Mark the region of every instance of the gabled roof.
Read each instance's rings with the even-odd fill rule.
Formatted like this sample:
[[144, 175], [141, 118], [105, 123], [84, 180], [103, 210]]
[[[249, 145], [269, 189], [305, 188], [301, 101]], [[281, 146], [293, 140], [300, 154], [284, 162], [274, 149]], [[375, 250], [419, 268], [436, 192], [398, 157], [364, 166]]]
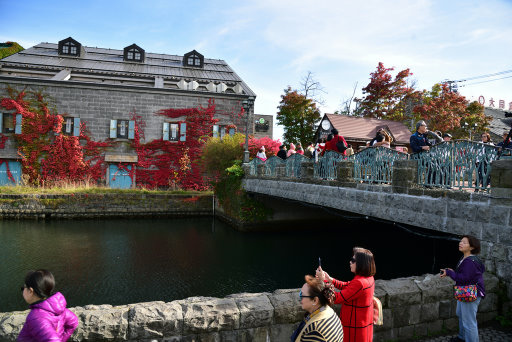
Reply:
[[202, 69], [182, 66], [183, 56], [151, 53], [145, 52], [145, 63], [136, 63], [123, 60], [123, 50], [81, 46], [85, 52], [79, 57], [63, 57], [58, 55], [58, 45], [53, 43], [41, 43], [0, 60], [0, 67], [4, 66], [12, 68], [34, 68], [58, 70], [68, 69], [74, 72], [108, 75], [128, 75], [136, 77], [163, 77], [198, 81], [221, 82], [228, 84], [240, 84], [244, 92], [244, 95], [255, 96], [255, 94], [229, 66], [224, 60], [204, 58], [204, 65]]
[[512, 112], [488, 107], [484, 107], [484, 114], [487, 116], [491, 116], [492, 120], [489, 126], [489, 130], [492, 135], [493, 133], [493, 140], [501, 138], [503, 131], [508, 131], [512, 127], [508, 123], [510, 118], [505, 116], [509, 113], [512, 115]]
[[332, 114], [324, 114], [329, 120], [334, 128], [336, 128], [343, 137], [348, 140], [370, 140], [375, 137], [378, 129], [383, 128], [390, 132], [395, 140], [395, 143], [402, 144], [409, 144], [410, 137], [412, 133], [410, 131], [403, 123], [394, 121], [349, 116]]

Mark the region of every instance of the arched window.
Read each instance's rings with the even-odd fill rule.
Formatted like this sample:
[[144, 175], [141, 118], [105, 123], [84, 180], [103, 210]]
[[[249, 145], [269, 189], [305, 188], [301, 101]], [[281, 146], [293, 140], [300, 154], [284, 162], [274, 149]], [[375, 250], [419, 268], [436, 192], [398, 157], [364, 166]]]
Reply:
[[204, 64], [204, 56], [195, 50], [192, 51], [184, 55], [183, 61], [183, 65], [191, 67], [202, 68]]

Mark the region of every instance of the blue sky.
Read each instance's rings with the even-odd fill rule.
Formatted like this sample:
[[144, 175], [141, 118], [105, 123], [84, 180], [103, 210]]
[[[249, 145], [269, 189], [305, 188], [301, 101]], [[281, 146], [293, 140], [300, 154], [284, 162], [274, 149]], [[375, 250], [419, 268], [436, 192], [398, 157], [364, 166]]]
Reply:
[[[328, 93], [322, 95], [325, 103], [321, 108], [322, 113], [331, 113], [340, 108], [342, 101], [352, 94], [354, 84], [358, 82], [356, 97], [369, 80], [369, 75], [381, 61], [387, 67], [395, 67], [395, 72], [410, 67], [418, 89], [429, 89], [435, 83], [446, 79], [457, 80], [512, 70], [512, 0], [455, 0], [451, 1], [409, 0], [367, 1], [362, 2], [341, 0], [333, 1], [272, 0], [244, 1], [152, 1], [30, 1], [0, 0], [0, 11], [3, 15], [0, 41], [16, 41], [26, 48], [41, 42], [56, 42], [70, 35], [84, 45], [120, 49], [134, 42], [149, 52], [181, 55], [195, 48], [206, 57], [225, 60], [258, 95], [255, 105], [256, 113], [275, 115], [283, 91], [287, 86], [298, 87], [302, 77], [310, 70]], [[500, 80], [476, 84], [471, 83], [493, 79], [483, 78], [465, 82], [467, 86], [460, 88], [460, 92], [471, 100], [484, 95], [487, 106], [492, 96], [497, 107], [500, 100], [505, 100], [507, 110], [512, 99], [512, 77]], [[282, 134], [282, 129], [277, 128], [274, 139]], [[510, 72], [494, 78], [512, 76]]]

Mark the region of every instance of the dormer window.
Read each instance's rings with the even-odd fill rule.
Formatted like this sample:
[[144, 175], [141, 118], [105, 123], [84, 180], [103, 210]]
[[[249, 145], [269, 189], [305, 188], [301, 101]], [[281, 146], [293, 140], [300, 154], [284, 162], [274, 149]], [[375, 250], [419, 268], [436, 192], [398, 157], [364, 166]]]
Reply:
[[129, 46], [124, 48], [124, 61], [140, 62], [144, 62], [145, 55], [145, 51], [141, 48], [135, 44], [133, 44]]
[[203, 68], [204, 62], [204, 56], [195, 50], [192, 51], [184, 55], [183, 61], [183, 65], [186, 66], [199, 68]]
[[80, 56], [81, 48], [81, 44], [77, 42], [77, 41], [70, 37], [67, 37], [69, 38], [60, 41], [58, 45], [59, 56], [60, 55], [64, 55], [78, 57]]

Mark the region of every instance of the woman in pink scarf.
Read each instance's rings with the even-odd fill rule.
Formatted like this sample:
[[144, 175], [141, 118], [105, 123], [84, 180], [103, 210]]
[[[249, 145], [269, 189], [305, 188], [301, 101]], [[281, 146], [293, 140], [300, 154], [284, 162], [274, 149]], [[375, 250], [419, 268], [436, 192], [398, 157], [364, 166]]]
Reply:
[[287, 153], [287, 157], [288, 159], [291, 155], [296, 153], [295, 146], [293, 143], [290, 143], [290, 148]]

